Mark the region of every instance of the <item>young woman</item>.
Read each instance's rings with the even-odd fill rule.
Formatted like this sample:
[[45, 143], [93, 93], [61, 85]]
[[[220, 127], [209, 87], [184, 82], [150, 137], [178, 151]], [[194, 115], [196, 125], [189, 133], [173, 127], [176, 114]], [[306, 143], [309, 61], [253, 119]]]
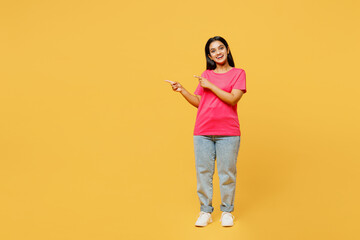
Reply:
[[231, 213], [234, 209], [234, 201], [236, 181], [236, 165], [240, 143], [240, 127], [237, 112], [237, 104], [246, 90], [246, 78], [245, 71], [240, 68], [236, 68], [228, 45], [225, 39], [219, 36], [215, 36], [207, 41], [205, 48], [205, 53], [207, 64], [207, 69], [199, 76], [193, 75], [200, 81], [193, 95], [186, 90], [179, 82], [166, 81], [170, 82], [174, 91], [180, 92], [189, 103], [198, 108], [193, 138], [194, 142], [195, 161], [197, 178], [197, 191], [200, 202], [200, 214], [194, 226], [205, 226], [212, 221], [211, 214], [214, 209], [212, 205], [213, 186], [212, 182], [213, 178], [216, 158], [219, 178], [221, 197], [221, 204], [220, 208], [222, 212], [221, 219], [222, 226], [233, 226], [233, 221], [234, 217]]

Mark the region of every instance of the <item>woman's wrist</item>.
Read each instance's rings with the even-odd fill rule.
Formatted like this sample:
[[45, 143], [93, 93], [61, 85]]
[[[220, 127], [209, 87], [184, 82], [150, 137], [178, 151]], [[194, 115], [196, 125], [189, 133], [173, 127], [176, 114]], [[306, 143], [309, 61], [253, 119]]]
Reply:
[[180, 93], [184, 95], [185, 94], [189, 92], [182, 86], [181, 89]]
[[209, 90], [214, 91], [216, 87], [217, 86], [212, 83], [210, 83], [210, 86], [208, 88]]

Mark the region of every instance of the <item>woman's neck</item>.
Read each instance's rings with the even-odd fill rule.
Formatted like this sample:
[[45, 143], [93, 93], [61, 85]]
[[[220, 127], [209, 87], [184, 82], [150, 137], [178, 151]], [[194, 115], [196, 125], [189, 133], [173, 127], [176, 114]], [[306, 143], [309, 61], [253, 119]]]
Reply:
[[226, 64], [222, 65], [217, 65], [216, 69], [214, 69], [214, 72], [219, 73], [223, 73], [228, 71], [232, 69], [232, 67], [228, 64], [224, 65]]

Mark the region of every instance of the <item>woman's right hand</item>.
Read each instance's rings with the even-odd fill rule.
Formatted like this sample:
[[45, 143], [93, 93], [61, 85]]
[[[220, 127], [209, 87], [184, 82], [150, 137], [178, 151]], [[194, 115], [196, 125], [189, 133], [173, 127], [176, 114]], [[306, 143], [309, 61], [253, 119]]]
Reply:
[[165, 81], [170, 83], [172, 87], [173, 91], [181, 92], [182, 90], [182, 85], [178, 82], [174, 82], [169, 80], [165, 80]]

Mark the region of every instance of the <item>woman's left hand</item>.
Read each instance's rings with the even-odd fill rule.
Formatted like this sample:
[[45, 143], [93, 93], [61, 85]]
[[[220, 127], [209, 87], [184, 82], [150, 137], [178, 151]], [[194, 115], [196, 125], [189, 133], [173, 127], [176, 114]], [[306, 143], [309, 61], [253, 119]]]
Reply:
[[199, 79], [199, 84], [200, 82], [201, 87], [206, 88], [210, 88], [214, 85], [212, 83], [205, 78], [200, 76], [195, 75], [193, 76]]

